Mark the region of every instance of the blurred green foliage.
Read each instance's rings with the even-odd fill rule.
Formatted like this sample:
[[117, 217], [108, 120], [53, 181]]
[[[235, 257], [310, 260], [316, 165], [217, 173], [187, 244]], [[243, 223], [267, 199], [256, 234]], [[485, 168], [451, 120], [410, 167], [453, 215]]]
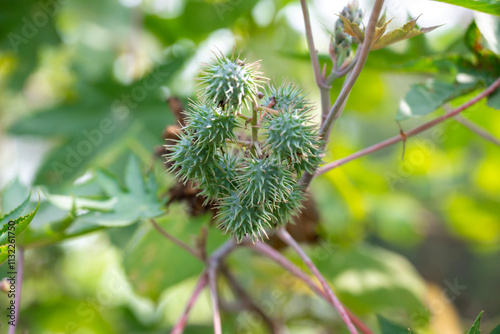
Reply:
[[[36, 175], [28, 182], [2, 180], [1, 212], [8, 213], [26, 200], [32, 187], [42, 195], [26, 201], [19, 215], [39, 210], [19, 240], [27, 250], [25, 280], [19, 327], [32, 333], [164, 333], [173, 325], [188, 299], [203, 266], [202, 262], [165, 240], [148, 221], [154, 216], [162, 227], [186, 243], [194, 245], [203, 225], [209, 230], [208, 248], [209, 252], [228, 239], [210, 225], [210, 215], [190, 217], [184, 204], [163, 208], [173, 181], [165, 172], [161, 159], [152, 158], [156, 146], [163, 144], [162, 131], [175, 120], [164, 99], [177, 95], [184, 103], [195, 94], [193, 80], [200, 61], [208, 62], [216, 43], [229, 53], [234, 44], [250, 60], [262, 59], [262, 69], [278, 82], [285, 76], [304, 87], [312, 101], [319, 100], [303, 34], [296, 30], [287, 13], [299, 7], [297, 1], [273, 0], [215, 0], [141, 1], [137, 6], [128, 1], [1, 0], [0, 5], [0, 135], [7, 140], [40, 144], [15, 153], [23, 166], [19, 172], [36, 169]], [[319, 234], [322, 241], [305, 249], [332, 284], [342, 301], [379, 333], [390, 334], [411, 327], [413, 333], [440, 333], [434, 322], [455, 305], [465, 320], [459, 324], [465, 331], [481, 309], [485, 310], [482, 326], [487, 333], [499, 323], [500, 306], [496, 290], [500, 279], [500, 149], [452, 120], [407, 141], [403, 161], [401, 145], [366, 156], [319, 177], [312, 184], [312, 193], [320, 214]], [[498, 17], [488, 25], [472, 22], [467, 29], [456, 27], [437, 37], [419, 35], [396, 47], [372, 51], [331, 138], [325, 159], [327, 163], [398, 133], [402, 100], [408, 108], [401, 125], [405, 130], [443, 113], [443, 101], [453, 107], [467, 101], [500, 75]], [[254, 298], [271, 316], [283, 320], [292, 333], [347, 332], [327, 304], [313, 295], [304, 285], [270, 261], [242, 248], [228, 259], [228, 264]], [[499, 138], [500, 134], [500, 91], [466, 111], [464, 115]], [[266, 332], [265, 326], [249, 312], [233, 313], [227, 311], [222, 320], [225, 332], [250, 333]], [[186, 333], [211, 333], [211, 314], [208, 294], [203, 293], [191, 315]], [[468, 1], [445, 1], [499, 15], [496, 0]], [[437, 297], [428, 297], [428, 283], [436, 283], [450, 299], [439, 299], [441, 309], [433, 308]], [[457, 281], [467, 289], [450, 297], [447, 283]], [[318, 45], [320, 62], [328, 62], [327, 45]], [[343, 80], [337, 80], [332, 90], [332, 100], [338, 95]], [[332, 31], [336, 13], [328, 13], [327, 31]], [[440, 38], [440, 53], [431, 47], [429, 38]], [[223, 282], [219, 286], [227, 299], [233, 298]], [[0, 308], [4, 311], [9, 299], [1, 295]], [[39, 164], [35, 158], [38, 149], [45, 151]], [[298, 258], [287, 250], [285, 254], [300, 266]], [[1, 265], [0, 276], [6, 276], [7, 266]], [[4, 172], [11, 162], [2, 161]], [[6, 329], [3, 315], [0, 324]]]

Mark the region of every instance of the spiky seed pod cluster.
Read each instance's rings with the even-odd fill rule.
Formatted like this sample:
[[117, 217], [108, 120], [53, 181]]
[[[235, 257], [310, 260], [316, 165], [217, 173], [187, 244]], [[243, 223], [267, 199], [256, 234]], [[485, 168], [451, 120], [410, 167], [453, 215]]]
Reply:
[[235, 155], [226, 153], [227, 154], [216, 155], [214, 160], [213, 167], [214, 174], [209, 178], [206, 177], [199, 179], [199, 188], [202, 190], [200, 195], [204, 195], [207, 199], [207, 201], [214, 199], [219, 199], [227, 197], [233, 192], [236, 191], [237, 182], [235, 181], [239, 175], [239, 170], [242, 163], [241, 158]]
[[[265, 95], [257, 92], [257, 82], [264, 79], [257, 75], [257, 63], [247, 65], [241, 60], [219, 57], [204, 71], [202, 80], [206, 87], [201, 92], [198, 102], [192, 102], [186, 112], [186, 124], [178, 141], [168, 147], [169, 153], [165, 156], [171, 165], [170, 170], [183, 182], [192, 181], [205, 197], [217, 205], [219, 226], [226, 233], [230, 233], [240, 240], [247, 236], [253, 240], [267, 237], [266, 230], [288, 223], [301, 209], [305, 194], [299, 183], [300, 177], [304, 171], [313, 172], [320, 162], [318, 130], [309, 124], [311, 107], [301, 89], [287, 82], [279, 87], [271, 87]], [[247, 115], [257, 111], [261, 123], [259, 127], [261, 143], [254, 135], [250, 141], [249, 129], [241, 123], [248, 122], [249, 116], [245, 116], [245, 111]], [[252, 110], [245, 109], [245, 99], [252, 100]], [[252, 127], [257, 127], [257, 120], [251, 119]], [[262, 100], [261, 106], [257, 100]]]
[[214, 152], [209, 146], [203, 145], [197, 145], [199, 143], [192, 133], [183, 133], [178, 141], [173, 145], [168, 146], [169, 152], [166, 157], [171, 163], [170, 171], [174, 173], [176, 177], [183, 182], [186, 182], [190, 180], [199, 180], [210, 179], [212, 174], [214, 174], [213, 158]]
[[257, 98], [260, 83], [266, 82], [266, 78], [262, 77], [262, 73], [258, 72], [259, 62], [247, 64], [243, 61], [235, 58], [227, 58], [222, 55], [220, 56], [216, 55], [216, 59], [215, 64], [209, 66], [203, 71], [200, 79], [201, 83], [207, 84], [202, 93], [203, 96], [216, 105], [224, 107], [237, 109], [244, 103]]

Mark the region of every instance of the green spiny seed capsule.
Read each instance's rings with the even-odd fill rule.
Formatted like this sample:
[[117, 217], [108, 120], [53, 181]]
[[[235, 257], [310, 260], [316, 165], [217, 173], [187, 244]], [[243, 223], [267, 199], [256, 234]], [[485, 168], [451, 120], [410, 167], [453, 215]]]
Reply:
[[293, 187], [292, 191], [286, 201], [280, 202], [277, 206], [275, 211], [273, 215], [273, 221], [277, 225], [284, 225], [290, 222], [292, 218], [298, 215], [303, 207], [302, 203], [305, 199], [305, 195], [301, 187], [296, 184]]
[[176, 143], [177, 144], [167, 146], [167, 149], [171, 152], [166, 155], [166, 158], [173, 164], [168, 171], [175, 173], [175, 176], [184, 183], [190, 180], [204, 180], [215, 175], [214, 166], [214, 157], [215, 153], [214, 149], [206, 145], [200, 146], [195, 144], [197, 139], [190, 133], [184, 133]]
[[225, 111], [220, 107], [214, 106], [204, 103], [192, 103], [189, 107], [187, 113], [187, 124], [184, 129], [184, 131], [192, 133], [195, 137], [198, 145], [210, 145], [216, 147], [224, 145], [226, 140], [237, 140], [233, 132], [238, 125], [237, 120], [233, 113]]
[[236, 192], [232, 192], [231, 194], [222, 200], [220, 205], [218, 208], [218, 215], [216, 216], [220, 223], [219, 222], [218, 228], [222, 229], [224, 234], [228, 232], [235, 236], [239, 243], [244, 237], [248, 236], [253, 240], [262, 239], [265, 235], [267, 238], [266, 229], [272, 228], [272, 222], [273, 218], [269, 212], [256, 205], [252, 205], [249, 198], [245, 196], [241, 196]]
[[296, 109], [291, 105], [288, 110], [281, 110], [278, 115], [270, 115], [268, 121], [263, 126], [266, 130], [264, 143], [266, 148], [280, 161], [284, 160], [290, 163], [299, 176], [305, 171], [312, 172], [318, 166], [321, 161], [318, 155], [320, 146], [317, 129], [312, 126], [307, 124], [310, 118], [308, 115], [308, 109]]
[[222, 55], [216, 57], [215, 64], [207, 66], [200, 79], [206, 86], [202, 93], [203, 96], [218, 106], [225, 108], [234, 108], [235, 113], [244, 103], [248, 104], [247, 100], [252, 100], [257, 99], [259, 84], [267, 80], [258, 72], [259, 62], [248, 64], [238, 59], [230, 59]]
[[240, 195], [248, 198], [248, 202], [252, 205], [264, 205], [271, 210], [280, 202], [286, 201], [293, 189], [293, 185], [295, 181], [291, 172], [282, 166], [279, 161], [272, 158], [264, 158], [260, 159], [255, 157], [251, 157], [246, 160], [242, 169], [242, 172], [238, 180]]
[[205, 196], [210, 200], [217, 200], [228, 196], [237, 189], [237, 179], [240, 173], [242, 160], [239, 157], [232, 154], [227, 154], [227, 153], [220, 156], [217, 156], [214, 164], [214, 174], [213, 178], [206, 178], [200, 182], [199, 187], [202, 191], [201, 194]]
[[267, 100], [267, 104], [271, 106], [272, 109], [277, 110], [288, 110], [292, 105], [297, 109], [304, 109], [309, 108], [309, 101], [305, 97], [305, 95], [300, 87], [294, 85], [289, 81], [285, 81], [281, 86], [277, 88], [273, 86], [269, 86], [269, 97]]

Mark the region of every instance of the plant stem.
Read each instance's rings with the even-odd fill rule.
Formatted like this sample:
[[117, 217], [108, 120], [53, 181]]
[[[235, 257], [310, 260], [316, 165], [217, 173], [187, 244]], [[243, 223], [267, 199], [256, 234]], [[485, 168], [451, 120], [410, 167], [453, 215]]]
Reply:
[[154, 219], [150, 219], [150, 221], [154, 228], [163, 236], [178, 246], [182, 248], [194, 256], [199, 259], [201, 259], [201, 255], [198, 251], [171, 235], [158, 224]]
[[309, 11], [307, 5], [306, 0], [300, 0], [304, 21], [307, 41], [312, 65], [315, 79], [317, 85], [320, 91], [321, 105], [322, 115], [327, 114], [330, 107], [330, 85], [325, 84], [323, 76], [321, 72], [319, 61], [314, 42], [309, 14]]
[[308, 8], [306, 0], [300, 0], [303, 16], [305, 27], [306, 37], [309, 49], [309, 52], [313, 69], [314, 75], [316, 82], [317, 86], [320, 87], [325, 86], [322, 78], [321, 71], [317, 54], [314, 42]]
[[9, 327], [8, 334], [15, 334], [18, 322], [21, 298], [23, 278], [24, 266], [24, 249], [20, 246], [17, 250], [16, 263], [17, 261], [17, 275], [15, 284], [16, 286], [16, 292], [14, 300], [15, 304], [14, 317], [15, 317], [13, 327], [11, 324]]
[[220, 314], [218, 302], [217, 287], [217, 271], [220, 264], [228, 254], [239, 245], [232, 240], [229, 240], [212, 253], [212, 254], [207, 261], [207, 270], [212, 302], [213, 310], [213, 314], [214, 334], [222, 334]]
[[217, 285], [217, 281], [216, 283], [217, 277], [216, 273], [217, 269], [213, 266], [208, 267], [208, 277], [212, 303], [213, 322], [214, 330], [214, 334], [222, 334], [222, 331], [220, 313], [218, 304]]
[[[371, 46], [376, 26], [384, 1], [385, 0], [376, 0], [375, 4], [372, 10], [368, 25], [365, 31], [365, 38], [357, 53], [359, 52], [359, 57], [355, 63], [351, 73], [344, 83], [340, 93], [327, 115], [326, 118], [321, 127], [319, 133], [322, 143], [320, 149], [323, 151], [327, 144], [327, 139], [335, 121], [338, 117], [338, 113], [342, 110], [353, 87], [366, 62]], [[315, 174], [305, 173], [302, 179], [302, 185], [307, 189]]]
[[227, 282], [234, 294], [238, 301], [242, 303], [246, 309], [254, 312], [260, 315], [263, 321], [268, 327], [271, 333], [280, 333], [281, 331], [279, 324], [268, 316], [252, 299], [229, 270], [226, 265], [222, 264], [221, 263], [220, 268], [221, 273], [225, 276]]
[[318, 170], [315, 176], [318, 176], [344, 164], [363, 156], [377, 151], [400, 141], [406, 140], [407, 137], [413, 136], [422, 132], [448, 119], [457, 115], [461, 112], [475, 104], [495, 91], [500, 85], [500, 78], [482, 92], [467, 102], [442, 116], [417, 127], [403, 134], [398, 135], [368, 147], [341, 159], [329, 163], [318, 169]]
[[207, 273], [205, 270], [201, 275], [191, 296], [188, 302], [184, 311], [175, 325], [172, 330], [170, 334], [179, 334], [183, 333], [185, 326], [186, 326], [188, 317], [190, 312], [203, 288], [207, 285]]
[[261, 107], [260, 108], [256, 100], [253, 103], [252, 117], [251, 120], [252, 134], [251, 139], [252, 145], [250, 149], [253, 154], [255, 151], [255, 145], [258, 141], [258, 115], [258, 111]]
[[348, 329], [351, 334], [356, 334], [358, 333], [341, 303], [335, 295], [331, 288], [312, 261], [300, 246], [286, 230], [286, 229], [282, 227], [277, 229], [277, 236], [293, 249], [294, 249], [312, 273], [318, 280], [321, 284], [325, 293], [334, 306], [345, 323]]
[[338, 70], [332, 69], [331, 73], [330, 74], [326, 79], [326, 84], [331, 85], [335, 80], [344, 76], [353, 69], [359, 58], [359, 52], [357, 52], [355, 56], [347, 66]]
[[[244, 244], [250, 248], [258, 252], [267, 258], [272, 260], [297, 277], [306, 283], [317, 295], [326, 300], [329, 304], [333, 306], [331, 301], [326, 294], [317, 284], [313, 282], [311, 278], [304, 272], [289, 260], [277, 251], [268, 245], [259, 241], [254, 244], [248, 242]], [[373, 332], [364, 325], [357, 327], [365, 334], [373, 334]], [[348, 312], [349, 316], [353, 319], [353, 322], [358, 323], [362, 323], [352, 312]]]

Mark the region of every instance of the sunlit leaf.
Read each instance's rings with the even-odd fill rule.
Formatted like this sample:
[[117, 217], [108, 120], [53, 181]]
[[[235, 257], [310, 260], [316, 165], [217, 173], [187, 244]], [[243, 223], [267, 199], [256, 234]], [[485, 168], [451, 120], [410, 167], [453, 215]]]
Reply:
[[478, 28], [485, 40], [488, 48], [493, 52], [500, 56], [500, 17], [476, 12], [474, 14], [476, 23]]
[[434, 0], [450, 4], [464, 7], [469, 9], [500, 16], [500, 7], [497, 0], [473, 0], [475, 1], [467, 0]]

